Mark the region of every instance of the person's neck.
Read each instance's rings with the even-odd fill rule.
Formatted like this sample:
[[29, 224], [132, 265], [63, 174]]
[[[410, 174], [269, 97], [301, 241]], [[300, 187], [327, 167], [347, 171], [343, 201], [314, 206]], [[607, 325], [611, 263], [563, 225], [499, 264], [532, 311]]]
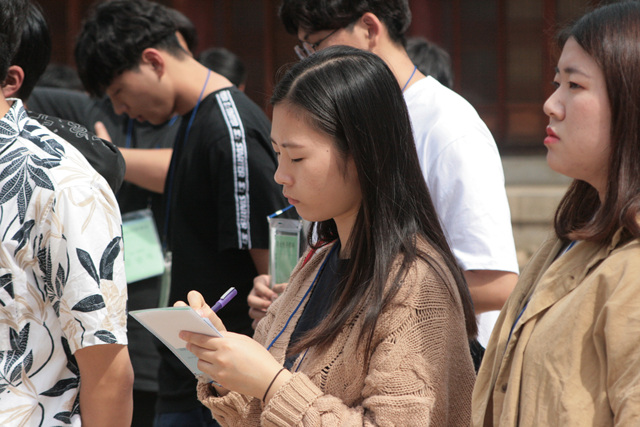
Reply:
[[5, 116], [8, 112], [10, 109], [11, 105], [0, 93], [0, 118]]
[[176, 84], [176, 94], [175, 112], [180, 115], [183, 115], [194, 109], [201, 95], [203, 99], [213, 92], [232, 86], [231, 82], [224, 77], [212, 71], [207, 81], [207, 76], [209, 72], [207, 68], [192, 58], [188, 57], [180, 61], [176, 61], [168, 70]]
[[344, 259], [349, 258], [351, 249], [350, 240], [350, 236], [352, 232], [358, 212], [356, 210], [355, 212], [346, 214], [339, 218], [334, 218], [336, 225], [341, 246], [339, 258]]
[[402, 88], [406, 86], [405, 90], [407, 89], [417, 82], [425, 77], [416, 67], [412, 62], [403, 46], [389, 43], [389, 44], [380, 46], [377, 52], [374, 52], [384, 60], [394, 74], [399, 85]]

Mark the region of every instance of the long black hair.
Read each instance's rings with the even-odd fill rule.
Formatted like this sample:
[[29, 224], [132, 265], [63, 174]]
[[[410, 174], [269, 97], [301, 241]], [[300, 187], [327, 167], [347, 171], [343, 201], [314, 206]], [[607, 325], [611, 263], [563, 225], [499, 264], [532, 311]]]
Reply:
[[[426, 260], [447, 285], [452, 293], [458, 293], [462, 302], [468, 336], [476, 336], [477, 328], [472, 302], [463, 276], [446, 241], [420, 168], [407, 109], [399, 85], [387, 65], [377, 56], [368, 52], [344, 46], [335, 46], [321, 51], [293, 66], [276, 86], [271, 101], [272, 105], [285, 104], [301, 110], [310, 124], [333, 139], [337, 150], [344, 159], [353, 158], [358, 176], [362, 197], [362, 202], [348, 242], [345, 246], [349, 251], [348, 274], [341, 284], [330, 313], [321, 323], [292, 346], [291, 352], [315, 345], [322, 347], [328, 345], [353, 314], [364, 309], [364, 325], [362, 336], [369, 352], [377, 318], [396, 294], [407, 271], [418, 256]], [[320, 242], [338, 238], [335, 222], [331, 219], [314, 224]], [[440, 256], [444, 263], [418, 249], [418, 240], [427, 241]], [[387, 287], [392, 268], [399, 256], [402, 262], [391, 286]], [[455, 284], [446, 279], [445, 270], [450, 270], [455, 280]]]

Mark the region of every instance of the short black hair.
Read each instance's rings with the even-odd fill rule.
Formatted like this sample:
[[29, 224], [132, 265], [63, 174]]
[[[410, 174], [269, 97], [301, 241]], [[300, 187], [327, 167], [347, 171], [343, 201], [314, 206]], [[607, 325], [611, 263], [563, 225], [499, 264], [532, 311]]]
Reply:
[[373, 13], [385, 25], [392, 40], [404, 46], [406, 41], [405, 34], [411, 22], [411, 14], [407, 0], [283, 0], [279, 10], [279, 15], [287, 31], [292, 34], [296, 34], [300, 28], [310, 32], [325, 30], [344, 28], [356, 21], [364, 14], [368, 12]]
[[407, 39], [406, 50], [411, 60], [422, 74], [431, 76], [450, 89], [453, 89], [453, 73], [450, 54], [436, 44], [423, 37], [411, 37]]
[[15, 95], [25, 101], [28, 99], [39, 79], [45, 71], [51, 58], [52, 44], [48, 25], [41, 8], [37, 3], [28, 0], [28, 4], [20, 42], [18, 49], [10, 65], [16, 65], [22, 68], [24, 72], [24, 77], [22, 85]]
[[199, 42], [197, 31], [192, 21], [188, 18], [182, 13], [175, 9], [171, 8], [167, 8], [167, 11], [171, 17], [175, 25], [177, 31], [181, 34], [185, 41], [190, 52], [195, 53]]
[[239, 57], [230, 51], [224, 48], [210, 48], [201, 52], [198, 61], [205, 66], [230, 80], [234, 85], [239, 86], [245, 83], [247, 75], [246, 67]]
[[0, 0], [0, 82], [6, 79], [9, 66], [10, 66], [20, 42], [23, 27], [28, 4], [26, 0]]
[[75, 57], [79, 76], [85, 88], [92, 95], [101, 97], [113, 80], [124, 71], [138, 69], [142, 53], [146, 49], [152, 47], [164, 50], [173, 55], [179, 57], [186, 54], [175, 34], [177, 30], [176, 25], [166, 7], [154, 2], [143, 0], [114, 0], [101, 3], [96, 6], [85, 21], [75, 47]]

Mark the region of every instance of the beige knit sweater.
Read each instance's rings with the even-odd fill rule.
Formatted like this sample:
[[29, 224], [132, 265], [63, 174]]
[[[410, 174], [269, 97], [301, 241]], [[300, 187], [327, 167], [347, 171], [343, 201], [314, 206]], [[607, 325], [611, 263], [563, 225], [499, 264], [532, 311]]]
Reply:
[[[225, 426], [388, 426], [469, 426], [471, 395], [475, 377], [469, 350], [460, 300], [448, 270], [443, 274], [448, 283], [444, 283], [438, 274], [423, 261], [419, 261], [413, 266], [393, 302], [380, 316], [375, 332], [369, 365], [365, 363], [364, 345], [357, 346], [363, 319], [355, 314], [352, 322], [339, 333], [331, 346], [323, 352], [311, 347], [300, 365], [302, 356], [293, 364], [293, 372], [300, 368], [287, 383], [279, 389], [266, 406], [258, 399], [231, 392], [223, 397], [216, 397], [207, 383], [198, 384], [198, 397], [220, 423]], [[331, 245], [317, 251], [305, 265], [301, 262], [295, 268], [286, 291], [273, 304], [257, 328], [254, 339], [266, 346], [278, 335], [313, 280]], [[304, 307], [304, 303], [269, 352], [279, 361], [283, 362], [291, 334]], [[441, 259], [431, 251], [430, 256]]]

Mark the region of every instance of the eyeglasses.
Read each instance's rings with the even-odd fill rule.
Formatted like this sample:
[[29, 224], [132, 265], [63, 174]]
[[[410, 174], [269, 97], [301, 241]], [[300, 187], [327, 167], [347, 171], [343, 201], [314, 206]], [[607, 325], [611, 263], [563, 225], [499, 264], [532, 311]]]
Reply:
[[297, 55], [301, 60], [306, 58], [310, 56], [315, 53], [320, 45], [339, 30], [340, 28], [334, 30], [327, 35], [321, 39], [314, 43], [309, 43], [305, 41], [300, 41], [301, 45], [295, 45], [294, 50]]

